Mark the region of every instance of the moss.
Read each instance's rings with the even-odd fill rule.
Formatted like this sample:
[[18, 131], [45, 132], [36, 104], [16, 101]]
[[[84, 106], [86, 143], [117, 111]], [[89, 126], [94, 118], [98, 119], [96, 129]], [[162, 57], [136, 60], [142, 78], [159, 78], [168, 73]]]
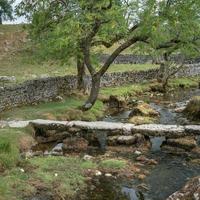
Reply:
[[156, 123], [157, 120], [156, 119], [152, 117], [142, 116], [133, 116], [135, 117], [131, 117], [129, 120], [129, 122], [135, 124], [136, 125], [147, 124], [151, 124]]
[[184, 113], [186, 113], [186, 115], [187, 115], [191, 118], [195, 120], [200, 120], [200, 96], [196, 96], [192, 98], [186, 107], [186, 110], [185, 108]]
[[99, 165], [101, 168], [108, 169], [121, 169], [126, 167], [127, 163], [125, 160], [109, 159], [101, 161]]

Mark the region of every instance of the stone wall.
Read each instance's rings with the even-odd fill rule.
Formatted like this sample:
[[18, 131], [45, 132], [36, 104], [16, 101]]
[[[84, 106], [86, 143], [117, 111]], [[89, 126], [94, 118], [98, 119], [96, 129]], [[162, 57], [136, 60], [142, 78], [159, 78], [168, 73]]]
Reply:
[[[76, 76], [65, 76], [63, 77], [54, 77], [44, 78], [33, 80], [27, 81], [23, 83], [16, 86], [4, 87], [0, 88], [0, 111], [14, 107], [31, 104], [38, 102], [44, 101], [48, 101], [52, 99], [61, 94], [65, 94], [66, 95], [76, 88]], [[156, 78], [158, 73], [158, 69], [152, 69], [147, 71], [132, 72], [134, 71], [126, 72], [121, 72], [106, 74], [102, 77], [101, 84], [102, 87], [116, 86], [149, 80]], [[196, 64], [192, 65], [188, 65], [176, 75], [177, 77], [186, 76], [195, 76], [200, 74], [200, 64]], [[91, 79], [88, 76], [87, 79]]]
[[[153, 60], [152, 56], [148, 55], [140, 55], [126, 54], [122, 55], [124, 54], [120, 55], [115, 59], [114, 64], [137, 64], [152, 63], [153, 61]], [[101, 54], [99, 57], [100, 62], [105, 62], [106, 60], [109, 56], [108, 54]]]
[[[120, 55], [115, 59], [114, 64], [139, 64], [152, 63], [156, 63], [157, 61], [152, 56], [148, 55], [139, 55], [127, 54], [124, 54]], [[199, 57], [192, 59], [190, 58], [186, 59], [185, 63], [190, 64], [200, 63], [200, 57]], [[107, 54], [102, 54], [98, 56], [100, 57], [99, 58], [100, 62], [104, 63], [107, 59], [110, 56]], [[178, 62], [178, 61], [182, 60], [180, 55], [177, 55], [172, 58], [173, 60]]]

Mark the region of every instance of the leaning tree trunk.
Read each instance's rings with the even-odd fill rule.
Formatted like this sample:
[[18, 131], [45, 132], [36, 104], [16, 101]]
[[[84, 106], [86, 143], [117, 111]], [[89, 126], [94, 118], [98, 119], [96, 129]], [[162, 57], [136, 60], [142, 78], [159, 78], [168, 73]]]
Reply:
[[84, 82], [85, 70], [85, 66], [83, 61], [81, 61], [83, 60], [77, 57], [77, 89], [84, 92], [86, 90], [85, 86], [86, 87]]
[[91, 109], [92, 107], [95, 103], [97, 99], [99, 92], [100, 88], [100, 84], [101, 76], [98, 74], [94, 74], [92, 77], [91, 86], [90, 95], [88, 99], [82, 107], [82, 110], [86, 111], [87, 110]]

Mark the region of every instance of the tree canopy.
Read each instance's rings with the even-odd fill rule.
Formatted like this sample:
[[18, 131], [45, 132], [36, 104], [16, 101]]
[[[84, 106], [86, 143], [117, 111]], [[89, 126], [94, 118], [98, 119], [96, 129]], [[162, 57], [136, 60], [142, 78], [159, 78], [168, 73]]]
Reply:
[[[78, 55], [81, 56], [92, 78], [92, 87], [90, 96], [88, 100], [84, 105], [84, 109], [89, 109], [94, 104], [98, 94], [100, 83], [100, 79], [110, 66], [118, 55], [128, 48], [137, 44], [142, 46], [147, 45], [152, 49], [163, 51], [189, 52], [194, 49], [198, 50], [198, 44], [200, 29], [199, 16], [200, 4], [199, 0], [145, 0], [61, 0], [57, 1], [49, 0], [24, 0], [19, 7], [19, 13], [26, 15], [31, 22], [30, 28], [32, 37], [39, 43], [42, 48], [45, 48], [48, 55], [52, 55], [60, 59], [67, 59], [72, 56]], [[118, 45], [104, 63], [99, 63], [96, 57], [99, 52], [97, 47], [102, 46], [109, 47], [113, 46], [118, 41]]]
[[12, 20], [13, 18], [13, 13], [12, 2], [13, 4], [14, 0], [1, 0], [0, 3], [0, 24], [2, 24], [2, 21], [5, 20]]

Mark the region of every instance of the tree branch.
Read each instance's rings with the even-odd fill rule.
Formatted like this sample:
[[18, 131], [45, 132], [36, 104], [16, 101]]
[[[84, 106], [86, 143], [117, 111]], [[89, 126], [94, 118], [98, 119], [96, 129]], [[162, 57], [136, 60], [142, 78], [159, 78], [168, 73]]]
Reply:
[[142, 42], [147, 40], [149, 38], [146, 36], [138, 36], [134, 37], [126, 41], [122, 44], [111, 54], [102, 67], [99, 71], [98, 73], [101, 75], [102, 75], [106, 72], [109, 67], [120, 53], [135, 43], [139, 41], [141, 41]]

